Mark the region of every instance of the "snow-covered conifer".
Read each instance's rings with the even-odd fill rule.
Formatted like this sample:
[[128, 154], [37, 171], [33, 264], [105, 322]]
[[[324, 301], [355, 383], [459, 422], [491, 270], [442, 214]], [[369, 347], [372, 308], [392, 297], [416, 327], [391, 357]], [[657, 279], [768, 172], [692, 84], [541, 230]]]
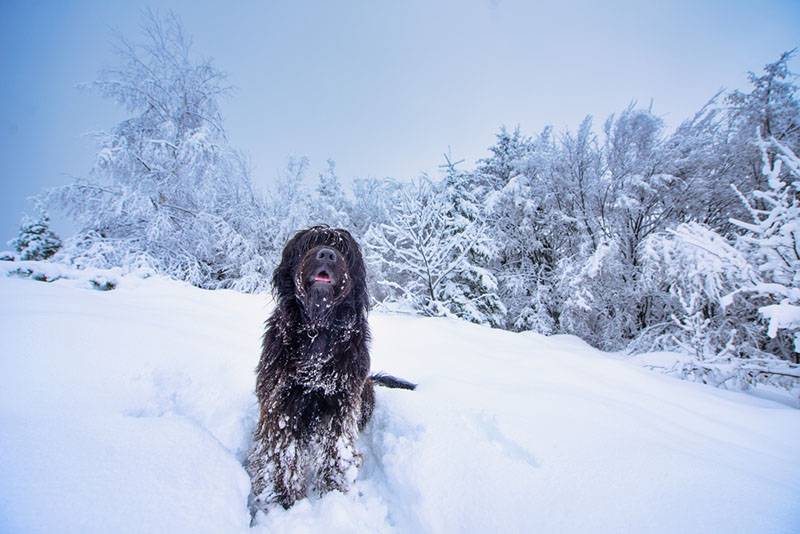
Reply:
[[518, 126], [511, 133], [504, 125], [496, 135], [496, 141], [489, 149], [491, 156], [478, 161], [477, 167], [472, 180], [478, 197], [482, 198], [492, 191], [501, 188], [520, 172], [520, 164], [527, 160], [531, 150], [531, 140], [522, 133]]
[[312, 220], [314, 224], [325, 224], [332, 227], [349, 229], [351, 225], [350, 214], [352, 210], [352, 206], [343, 189], [336, 171], [335, 162], [329, 158], [327, 162], [327, 169], [319, 175], [319, 179], [316, 190], [316, 196], [313, 201]]
[[[470, 242], [461, 267], [453, 272], [453, 276], [444, 286], [443, 300], [448, 303], [448, 308], [456, 315], [476, 323], [497, 326], [504, 326], [507, 311], [499, 296], [498, 280], [491, 269], [491, 264], [496, 254], [496, 242], [490, 239], [484, 234]], [[444, 231], [451, 237], [457, 239], [476, 231], [479, 227], [482, 234], [487, 231], [484, 220], [485, 214], [475, 194], [469, 187], [470, 174], [459, 170], [448, 154], [443, 167], [445, 176], [440, 186], [442, 198], [450, 223]]]
[[49, 217], [46, 211], [39, 206], [39, 216], [34, 219], [27, 217], [23, 218], [17, 237], [8, 242], [9, 246], [13, 247], [20, 260], [45, 260], [53, 256], [62, 246], [61, 240], [50, 228]]

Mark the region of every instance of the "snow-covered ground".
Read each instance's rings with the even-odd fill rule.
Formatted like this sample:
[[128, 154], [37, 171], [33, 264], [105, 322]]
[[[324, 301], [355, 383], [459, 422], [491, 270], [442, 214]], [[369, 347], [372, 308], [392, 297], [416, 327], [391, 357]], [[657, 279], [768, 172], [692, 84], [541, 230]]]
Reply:
[[[416, 392], [379, 389], [375, 417], [360, 441], [366, 461], [351, 492], [303, 500], [290, 510], [274, 509], [252, 531], [257, 532], [800, 532], [800, 410], [782, 404], [667, 377], [594, 350], [576, 338], [510, 333], [453, 320], [373, 313], [373, 367], [420, 383]], [[114, 291], [95, 291], [85, 275], [50, 283], [0, 276], [0, 532], [248, 532], [248, 478], [241, 464], [257, 413], [253, 388], [262, 324], [269, 310], [268, 298], [225, 291], [205, 291], [161, 278], [117, 277]]]

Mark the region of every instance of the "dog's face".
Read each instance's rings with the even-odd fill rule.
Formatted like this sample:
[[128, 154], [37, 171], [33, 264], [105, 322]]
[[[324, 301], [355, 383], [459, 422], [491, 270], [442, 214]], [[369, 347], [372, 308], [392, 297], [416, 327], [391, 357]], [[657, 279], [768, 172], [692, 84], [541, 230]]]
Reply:
[[281, 262], [273, 276], [273, 289], [281, 306], [292, 306], [299, 303], [305, 321], [315, 326], [324, 326], [344, 308], [356, 313], [365, 311], [368, 303], [365, 278], [365, 268], [358, 244], [346, 230], [323, 227], [314, 227], [297, 233], [286, 243]]
[[320, 319], [333, 307], [345, 299], [350, 291], [352, 286], [347, 263], [342, 253], [332, 246], [320, 245], [309, 250], [295, 269], [295, 287], [296, 293], [309, 317], [316, 322]]

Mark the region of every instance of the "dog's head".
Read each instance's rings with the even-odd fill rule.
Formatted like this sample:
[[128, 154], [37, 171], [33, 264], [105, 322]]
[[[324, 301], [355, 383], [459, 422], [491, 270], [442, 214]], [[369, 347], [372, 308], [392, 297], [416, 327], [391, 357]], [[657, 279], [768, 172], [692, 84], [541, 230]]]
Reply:
[[284, 308], [298, 305], [305, 321], [315, 327], [326, 326], [333, 320], [347, 314], [365, 313], [369, 304], [366, 286], [366, 272], [360, 248], [347, 230], [333, 229], [326, 226], [316, 226], [298, 232], [288, 241], [283, 250], [281, 262], [273, 274], [273, 290], [279, 305]]

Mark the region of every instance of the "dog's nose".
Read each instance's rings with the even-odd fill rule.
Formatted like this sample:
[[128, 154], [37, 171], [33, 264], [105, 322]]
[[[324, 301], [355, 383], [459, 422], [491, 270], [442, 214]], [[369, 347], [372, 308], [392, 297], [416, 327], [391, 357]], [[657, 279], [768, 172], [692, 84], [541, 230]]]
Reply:
[[332, 249], [328, 248], [321, 248], [318, 252], [316, 256], [317, 260], [329, 262], [334, 263], [336, 260], [336, 253]]

